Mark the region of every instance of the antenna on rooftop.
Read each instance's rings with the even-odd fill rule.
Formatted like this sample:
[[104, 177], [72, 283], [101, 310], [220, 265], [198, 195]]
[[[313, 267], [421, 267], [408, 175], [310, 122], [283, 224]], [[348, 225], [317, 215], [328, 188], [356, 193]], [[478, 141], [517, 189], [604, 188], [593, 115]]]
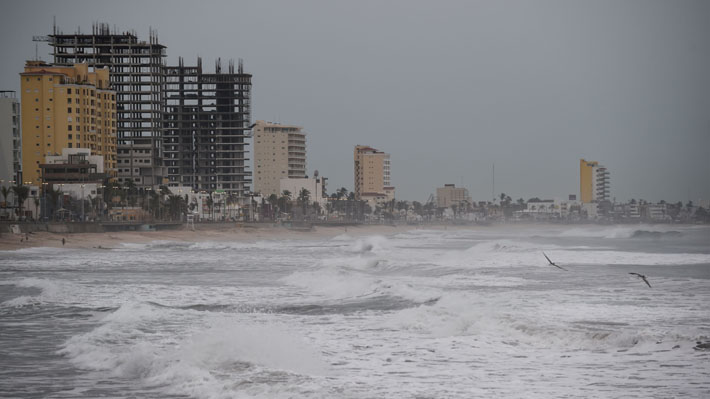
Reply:
[[493, 163], [492, 170], [492, 197], [494, 203], [496, 198], [495, 195], [495, 163]]

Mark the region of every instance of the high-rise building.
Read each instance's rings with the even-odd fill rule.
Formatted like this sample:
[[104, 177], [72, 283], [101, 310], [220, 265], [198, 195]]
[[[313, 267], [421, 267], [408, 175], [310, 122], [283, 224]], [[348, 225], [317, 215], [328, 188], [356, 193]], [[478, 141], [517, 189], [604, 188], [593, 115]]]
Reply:
[[243, 199], [249, 188], [251, 174], [248, 170], [247, 145], [245, 139], [250, 128], [250, 103], [251, 75], [244, 73], [241, 62], [236, 73], [232, 60], [226, 73], [222, 71], [220, 60], [216, 62], [214, 73], [204, 73], [201, 61], [198, 57], [197, 66], [185, 66], [181, 57], [178, 66], [165, 68], [164, 149], [164, 161], [170, 186], [188, 186], [197, 191], [209, 191], [222, 190]]
[[376, 202], [390, 200], [394, 198], [394, 187], [391, 187], [390, 178], [390, 155], [368, 146], [356, 145], [354, 151], [354, 187], [355, 199], [360, 200], [367, 200]]
[[15, 91], [0, 91], [0, 186], [11, 186], [13, 181], [22, 181], [21, 171], [22, 161], [21, 132], [20, 128], [21, 124], [20, 105], [16, 97]]
[[104, 166], [111, 176], [116, 176], [116, 92], [109, 89], [109, 71], [105, 68], [91, 70], [87, 64], [78, 64], [71, 66], [62, 66], [50, 65], [41, 61], [28, 61], [21, 75], [22, 131], [22, 160], [23, 182], [40, 183], [40, 165], [45, 163], [45, 156], [59, 154], [65, 148], [86, 148], [104, 158]]
[[116, 92], [118, 160], [118, 182], [133, 180], [135, 185], [146, 187], [156, 186], [164, 183], [165, 172], [162, 161], [163, 155], [163, 121], [162, 112], [163, 102], [164, 60], [166, 47], [160, 44], [156, 33], [150, 32], [149, 42], [140, 41], [134, 32], [119, 33], [110, 31], [108, 24], [94, 24], [91, 34], [63, 34], [55, 28], [53, 34], [36, 40], [47, 40], [53, 49], [54, 63], [67, 66], [84, 63], [94, 67], [109, 67], [111, 86]]
[[437, 188], [437, 194], [436, 198], [438, 207], [447, 208], [453, 205], [459, 206], [463, 204], [472, 204], [472, 201], [467, 189], [461, 187], [457, 188], [454, 184], [445, 184], [444, 187]]
[[606, 167], [599, 165], [597, 161], [587, 161], [580, 158], [580, 199], [582, 203], [601, 202], [609, 199], [610, 195], [609, 188], [609, 173]]
[[302, 127], [261, 121], [256, 121], [254, 128], [254, 191], [258, 192], [267, 197], [273, 194], [280, 195], [280, 179], [285, 178], [306, 178], [306, 133], [302, 131]]

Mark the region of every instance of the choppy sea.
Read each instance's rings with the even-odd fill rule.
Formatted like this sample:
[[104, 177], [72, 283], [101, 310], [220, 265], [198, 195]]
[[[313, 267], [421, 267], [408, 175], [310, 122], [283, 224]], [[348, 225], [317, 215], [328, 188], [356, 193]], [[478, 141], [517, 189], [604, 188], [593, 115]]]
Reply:
[[[333, 238], [239, 242], [152, 242], [120, 245], [111, 249], [36, 248], [0, 252], [0, 397], [35, 398], [542, 398], [596, 397], [601, 398], [710, 398], [710, 336], [710, 228], [690, 226], [635, 226], [582, 226], [493, 227], [470, 230], [439, 230], [417, 229], [395, 235], [355, 237], [343, 234]], [[568, 271], [549, 266], [543, 252]], [[634, 275], [630, 271], [646, 275], [651, 288]]]

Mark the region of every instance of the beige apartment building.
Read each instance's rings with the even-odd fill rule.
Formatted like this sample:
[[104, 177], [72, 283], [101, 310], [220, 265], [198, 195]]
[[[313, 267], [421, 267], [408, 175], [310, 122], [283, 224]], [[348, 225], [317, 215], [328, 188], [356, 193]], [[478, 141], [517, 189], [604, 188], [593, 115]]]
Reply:
[[601, 202], [609, 199], [609, 190], [610, 186], [609, 179], [609, 173], [606, 167], [602, 166], [596, 161], [587, 161], [584, 159], [580, 159], [580, 199], [582, 203]]
[[105, 169], [110, 176], [116, 176], [116, 105], [115, 91], [109, 89], [109, 68], [90, 69], [87, 64], [78, 64], [71, 66], [57, 66], [38, 61], [28, 61], [21, 76], [22, 142], [22, 158], [23, 180], [32, 184], [40, 184], [40, 165], [45, 163], [45, 157], [60, 154], [64, 148], [81, 148], [90, 149], [92, 153], [103, 157]]
[[390, 177], [390, 155], [368, 146], [356, 145], [354, 151], [354, 191], [356, 200], [366, 200], [370, 202], [380, 202], [390, 200], [394, 198], [394, 187], [391, 186]]
[[302, 131], [303, 127], [260, 121], [256, 121], [253, 129], [254, 145], [254, 177], [253, 181], [254, 191], [266, 197], [272, 194], [280, 195], [281, 178], [306, 178], [306, 133]]
[[462, 187], [457, 188], [454, 184], [445, 184], [444, 187], [437, 188], [437, 194], [436, 198], [437, 202], [437, 207], [443, 208], [447, 208], [453, 205], [459, 206], [466, 203], [471, 204], [472, 202], [467, 189]]

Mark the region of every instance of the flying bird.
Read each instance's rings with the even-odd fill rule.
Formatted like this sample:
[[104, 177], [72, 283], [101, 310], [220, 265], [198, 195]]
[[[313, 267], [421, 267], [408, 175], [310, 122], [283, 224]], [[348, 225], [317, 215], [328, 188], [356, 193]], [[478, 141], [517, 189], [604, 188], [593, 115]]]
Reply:
[[563, 270], [567, 271], [568, 270], [556, 264], [552, 261], [550, 259], [543, 251], [543, 254], [547, 260], [550, 264], [551, 265]]
[[638, 273], [632, 272], [631, 272], [628, 274], [634, 275], [638, 277], [644, 281], [648, 286], [650, 288], [652, 287], [648, 281], [646, 276]]

